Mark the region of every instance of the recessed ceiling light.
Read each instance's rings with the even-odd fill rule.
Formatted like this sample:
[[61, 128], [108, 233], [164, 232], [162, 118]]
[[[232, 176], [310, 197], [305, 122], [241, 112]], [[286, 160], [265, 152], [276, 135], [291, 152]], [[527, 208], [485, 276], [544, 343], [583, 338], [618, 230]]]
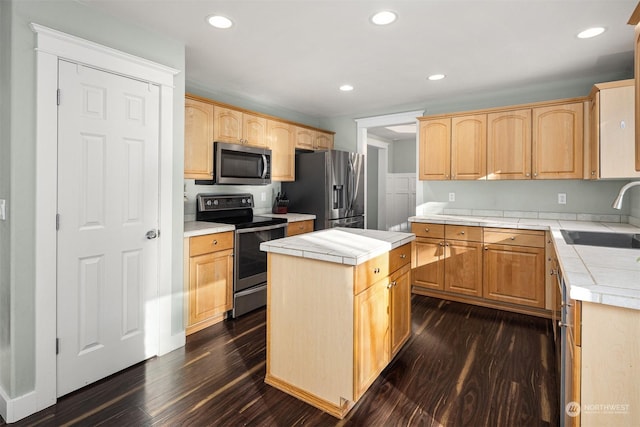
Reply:
[[605, 31], [605, 28], [601, 27], [593, 27], [585, 30], [581, 32], [577, 35], [578, 38], [582, 38], [583, 39], [595, 37], [601, 34]]
[[207, 18], [207, 22], [212, 26], [216, 28], [222, 29], [226, 29], [230, 28], [233, 24], [233, 23], [229, 18], [219, 15], [212, 15]]
[[443, 74], [435, 74], [428, 76], [428, 78], [429, 80], [434, 81], [441, 80], [445, 78], [445, 75]]
[[339, 87], [340, 90], [346, 92], [351, 91], [355, 88], [352, 85], [348, 84], [344, 84]]
[[390, 24], [395, 21], [397, 17], [396, 13], [386, 10], [385, 11], [381, 11], [375, 14], [371, 18], [372, 22], [377, 25], [386, 25]]

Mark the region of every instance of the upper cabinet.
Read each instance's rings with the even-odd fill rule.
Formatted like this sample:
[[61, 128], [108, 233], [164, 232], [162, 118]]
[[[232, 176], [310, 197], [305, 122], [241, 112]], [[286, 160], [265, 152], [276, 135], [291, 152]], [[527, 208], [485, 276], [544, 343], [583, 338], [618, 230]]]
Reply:
[[212, 104], [186, 97], [185, 102], [185, 112], [184, 177], [187, 179], [204, 179], [208, 180], [212, 179], [213, 171], [213, 147], [214, 107]]
[[487, 178], [491, 180], [516, 179], [531, 179], [531, 156], [532, 150], [531, 119], [531, 109], [508, 111], [487, 114]]
[[267, 147], [267, 138], [266, 119], [255, 115], [232, 109], [215, 105], [214, 110], [214, 141], [249, 145], [263, 148]]
[[487, 170], [486, 165], [486, 114], [479, 114], [470, 116], [454, 117], [451, 121], [451, 178], [458, 180], [472, 180], [485, 179]]
[[[635, 25], [634, 50], [634, 59], [635, 81], [634, 101], [635, 109], [635, 122], [640, 124], [640, 2], [636, 7], [627, 24]], [[635, 128], [635, 169], [640, 172], [640, 125]]]
[[441, 119], [420, 120], [419, 137], [420, 144], [419, 149], [420, 160], [419, 161], [419, 180], [446, 180], [450, 179], [451, 169], [451, 154], [450, 150], [451, 128], [451, 118], [445, 118]]
[[268, 119], [267, 124], [268, 139], [272, 153], [271, 179], [274, 181], [295, 181], [295, 126], [282, 122]]
[[635, 128], [634, 105], [634, 80], [624, 80], [624, 81], [605, 83], [595, 85], [591, 93], [589, 115], [590, 132], [589, 143], [590, 164], [589, 175], [590, 179], [613, 178], [633, 178], [640, 177], [640, 171], [636, 171], [635, 164]]
[[295, 126], [295, 149], [314, 150], [327, 150], [333, 148], [333, 134], [317, 131], [312, 129]]
[[185, 164], [184, 179], [211, 180], [213, 175], [213, 160], [214, 142], [225, 142], [272, 149], [272, 181], [293, 181], [295, 177], [295, 148], [301, 148], [315, 150], [333, 149], [334, 133], [303, 126], [273, 117], [220, 103], [193, 95], [187, 94], [185, 98]]
[[498, 108], [482, 111], [420, 118], [419, 170], [421, 180], [466, 180], [543, 179], [581, 179], [583, 175], [583, 119], [584, 99], [522, 105], [517, 108]]
[[533, 144], [532, 160], [533, 178], [538, 179], [583, 179], [583, 147], [584, 143], [583, 136], [583, 122], [584, 106], [582, 101], [577, 103], [562, 104], [546, 107], [533, 108]]

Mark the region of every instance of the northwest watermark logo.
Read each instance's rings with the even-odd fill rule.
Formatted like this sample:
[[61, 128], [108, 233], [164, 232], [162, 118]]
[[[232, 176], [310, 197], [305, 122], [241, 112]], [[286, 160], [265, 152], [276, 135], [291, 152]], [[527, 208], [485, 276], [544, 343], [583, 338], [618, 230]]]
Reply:
[[598, 403], [594, 404], [585, 404], [581, 405], [578, 402], [572, 401], [565, 406], [565, 413], [570, 417], [576, 417], [581, 414], [597, 413], [604, 414], [628, 414], [630, 411], [630, 405], [628, 404], [613, 403], [601, 404]]

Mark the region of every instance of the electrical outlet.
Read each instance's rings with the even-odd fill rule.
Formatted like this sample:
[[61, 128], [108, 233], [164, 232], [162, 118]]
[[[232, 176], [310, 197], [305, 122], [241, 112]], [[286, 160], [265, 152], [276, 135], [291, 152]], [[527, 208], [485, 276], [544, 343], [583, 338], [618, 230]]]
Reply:
[[566, 198], [566, 193], [558, 193], [558, 204], [565, 204], [567, 203]]
[[266, 201], [266, 192], [262, 191], [264, 192], [261, 192], [261, 200], [262, 202]]
[[456, 193], [452, 192], [450, 193], [449, 194], [449, 201], [451, 202], [455, 202], [455, 194]]
[[4, 199], [0, 199], [0, 220], [4, 221], [5, 219], [6, 221], [6, 202]]

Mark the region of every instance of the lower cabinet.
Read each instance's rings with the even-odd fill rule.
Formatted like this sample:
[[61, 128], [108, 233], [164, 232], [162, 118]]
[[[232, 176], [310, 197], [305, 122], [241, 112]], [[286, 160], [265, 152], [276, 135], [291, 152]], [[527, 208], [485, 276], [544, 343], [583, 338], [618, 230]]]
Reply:
[[508, 229], [473, 226], [449, 225], [422, 223], [412, 223], [412, 231], [416, 236], [413, 260], [412, 280], [413, 292], [458, 301], [545, 316], [549, 314], [546, 310], [545, 241], [545, 232], [534, 230]]
[[223, 319], [225, 313], [232, 309], [233, 251], [233, 231], [188, 238], [185, 243], [188, 247], [188, 269], [185, 273], [185, 283], [188, 294], [187, 303], [187, 318], [186, 333], [190, 334], [209, 326]]
[[304, 220], [302, 221], [290, 222], [287, 227], [287, 235], [288, 237], [300, 234], [308, 233], [314, 231], [314, 220]]

